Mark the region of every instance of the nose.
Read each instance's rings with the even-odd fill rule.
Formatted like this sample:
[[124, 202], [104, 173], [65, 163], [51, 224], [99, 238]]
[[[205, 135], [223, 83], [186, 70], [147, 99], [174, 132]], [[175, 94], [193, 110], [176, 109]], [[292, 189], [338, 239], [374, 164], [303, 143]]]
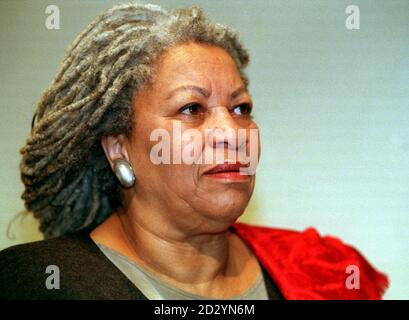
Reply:
[[215, 107], [212, 113], [207, 127], [209, 133], [207, 139], [208, 142], [213, 149], [226, 149], [237, 150], [247, 143], [246, 139], [238, 142], [238, 131], [241, 127], [232, 116], [227, 108], [223, 107]]

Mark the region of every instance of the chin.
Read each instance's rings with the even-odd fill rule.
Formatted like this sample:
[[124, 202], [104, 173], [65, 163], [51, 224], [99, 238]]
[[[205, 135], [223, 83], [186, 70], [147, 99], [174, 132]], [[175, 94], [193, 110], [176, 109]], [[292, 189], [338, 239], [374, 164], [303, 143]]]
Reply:
[[217, 223], [218, 222], [223, 225], [227, 228], [237, 220], [243, 213], [250, 199], [247, 195], [245, 197], [244, 195], [232, 197], [228, 197], [225, 195], [222, 197], [215, 197], [209, 200], [201, 209], [202, 214], [211, 220]]

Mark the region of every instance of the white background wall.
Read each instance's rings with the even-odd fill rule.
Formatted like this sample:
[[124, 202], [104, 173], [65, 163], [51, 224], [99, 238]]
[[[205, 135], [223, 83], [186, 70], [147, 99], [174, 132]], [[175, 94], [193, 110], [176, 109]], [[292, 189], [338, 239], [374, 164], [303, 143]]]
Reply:
[[[358, 0], [350, 1], [274, 1], [216, 0], [210, 1], [154, 1], [166, 8], [199, 4], [215, 20], [235, 28], [250, 51], [252, 60], [248, 72], [251, 82], [251, 90], [255, 103], [255, 115], [262, 133], [262, 158], [259, 169], [255, 194], [243, 220], [252, 223], [301, 230], [313, 225], [323, 234], [335, 235], [357, 247], [378, 268], [390, 276], [391, 286], [385, 298], [409, 299], [409, 16], [409, 1]], [[23, 190], [18, 171], [19, 151], [28, 135], [34, 107], [42, 92], [50, 82], [69, 43], [100, 11], [111, 6], [116, 1], [63, 1], [59, 0], [23, 1], [1, 0], [0, 8], [0, 249], [14, 244], [40, 239], [35, 219], [28, 217], [13, 224], [14, 239], [6, 238], [7, 226], [16, 213], [24, 208], [20, 195]], [[45, 29], [45, 8], [50, 4], [59, 5], [61, 17], [61, 30]], [[349, 31], [345, 28], [346, 8], [350, 3], [360, 7], [360, 30]]]

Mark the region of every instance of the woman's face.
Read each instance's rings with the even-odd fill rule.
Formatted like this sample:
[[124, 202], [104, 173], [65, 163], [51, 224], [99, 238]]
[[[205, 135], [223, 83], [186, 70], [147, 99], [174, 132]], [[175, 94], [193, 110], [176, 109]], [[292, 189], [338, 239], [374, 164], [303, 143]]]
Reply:
[[[234, 61], [228, 53], [221, 48], [204, 44], [189, 43], [176, 46], [166, 51], [156, 64], [153, 84], [139, 90], [134, 96], [134, 129], [126, 151], [136, 174], [135, 195], [148, 205], [156, 207], [170, 215], [171, 222], [192, 227], [212, 222], [224, 227], [234, 222], [243, 212], [248, 203], [254, 188], [255, 175], [243, 175], [238, 172], [240, 166], [239, 161], [244, 162], [243, 153], [249, 155], [250, 150], [259, 158], [259, 147], [257, 126], [251, 116], [252, 100], [244, 85]], [[228, 162], [237, 164], [229, 167], [215, 166]], [[256, 132], [252, 140], [250, 135], [251, 131]], [[158, 163], [161, 159], [169, 164]], [[229, 140], [224, 133], [230, 133]], [[208, 171], [216, 167], [212, 174]], [[236, 134], [236, 140], [231, 134]], [[238, 141], [240, 133], [242, 140]]]

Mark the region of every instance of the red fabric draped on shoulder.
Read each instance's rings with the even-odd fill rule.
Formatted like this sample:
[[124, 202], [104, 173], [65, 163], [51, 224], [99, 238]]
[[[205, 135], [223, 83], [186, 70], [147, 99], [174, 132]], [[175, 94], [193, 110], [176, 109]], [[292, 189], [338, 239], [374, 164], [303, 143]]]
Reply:
[[[386, 275], [377, 271], [369, 263], [354, 247], [345, 244], [337, 238], [329, 236], [321, 237], [315, 229], [309, 228], [302, 232], [250, 225], [242, 223], [237, 223], [232, 226], [236, 233], [253, 251], [263, 266], [270, 275], [286, 299], [315, 300], [329, 299], [333, 300], [342, 299], [381, 299], [383, 293], [388, 285], [388, 279]], [[351, 275], [354, 279], [351, 283]]]

